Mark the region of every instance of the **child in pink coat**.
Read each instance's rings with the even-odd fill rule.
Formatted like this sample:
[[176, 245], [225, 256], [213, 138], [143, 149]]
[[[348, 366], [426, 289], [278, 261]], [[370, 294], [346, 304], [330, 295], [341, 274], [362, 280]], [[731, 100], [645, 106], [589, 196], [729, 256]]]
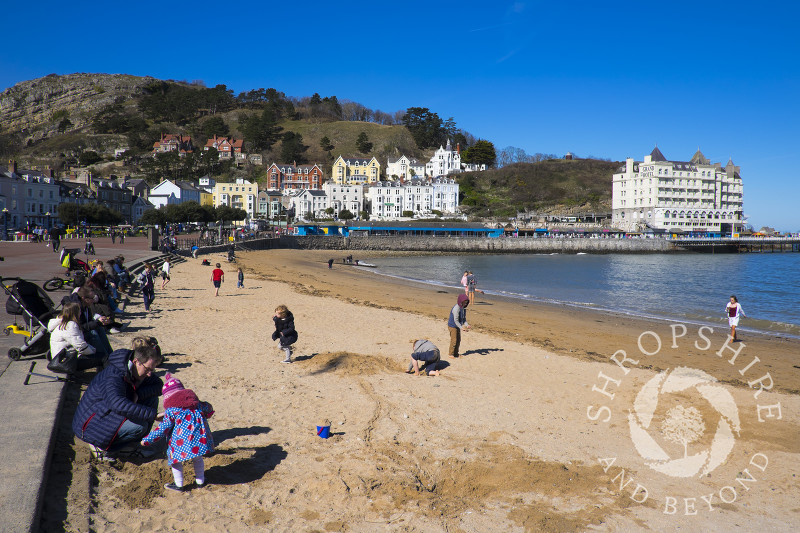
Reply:
[[200, 401], [191, 389], [185, 389], [182, 382], [167, 372], [162, 392], [165, 412], [159, 426], [151, 431], [140, 443], [144, 446], [149, 446], [164, 436], [168, 439], [167, 460], [172, 469], [174, 483], [165, 484], [165, 488], [176, 491], [182, 491], [186, 488], [183, 482], [183, 462], [192, 460], [195, 473], [195, 484], [200, 487], [205, 483], [204, 462], [202, 457], [214, 450], [213, 438], [207, 420], [215, 412], [209, 403]]

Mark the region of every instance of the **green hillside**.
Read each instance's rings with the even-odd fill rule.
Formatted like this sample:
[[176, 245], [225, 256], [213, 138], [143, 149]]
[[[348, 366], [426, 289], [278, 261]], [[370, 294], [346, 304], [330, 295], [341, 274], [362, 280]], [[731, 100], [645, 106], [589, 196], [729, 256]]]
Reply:
[[483, 172], [462, 174], [458, 179], [462, 196], [462, 205], [465, 211], [474, 216], [514, 216], [517, 212], [528, 211], [541, 213], [590, 212], [610, 212], [612, 175], [622, 163], [588, 159], [564, 160], [559, 159], [530, 163], [519, 163]]
[[[336, 97], [289, 97], [274, 89], [259, 89], [235, 95], [222, 84], [210, 89], [202, 85], [122, 75], [74, 74], [65, 76], [51, 76], [20, 83], [0, 94], [0, 158], [16, 160], [21, 168], [50, 168], [61, 171], [89, 164], [95, 176], [140, 176], [155, 184], [162, 179], [193, 179], [209, 172], [221, 181], [241, 177], [262, 182], [269, 163], [319, 163], [327, 173], [335, 157], [376, 157], [385, 170], [388, 158], [404, 155], [427, 162], [439, 144], [436, 139], [421, 149], [406, 126], [393, 123], [397, 118]], [[520, 211], [551, 212], [610, 212], [611, 176], [620, 163], [595, 160], [547, 160], [533, 163], [519, 163], [483, 172], [458, 175], [464, 210], [474, 216], [512, 216]], [[244, 139], [244, 152], [261, 154], [263, 165], [220, 163], [201, 150], [207, 139], [216, 134]], [[195, 152], [179, 158], [175, 152], [152, 158], [152, 144], [166, 133], [192, 136]], [[433, 124], [434, 136], [427, 139], [454, 138], [464, 148], [476, 138], [456, 128], [453, 118]], [[418, 112], [423, 119], [439, 120], [435, 113], [424, 108], [409, 108], [408, 114]], [[122, 148], [128, 151], [116, 160], [114, 152]], [[328, 150], [320, 144], [326, 137]]]

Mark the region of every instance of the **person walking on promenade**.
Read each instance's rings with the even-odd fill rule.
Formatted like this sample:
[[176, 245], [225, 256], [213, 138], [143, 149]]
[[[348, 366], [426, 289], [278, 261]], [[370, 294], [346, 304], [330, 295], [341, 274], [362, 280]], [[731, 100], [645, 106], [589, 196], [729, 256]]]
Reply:
[[60, 238], [61, 234], [59, 228], [53, 228], [50, 232], [50, 238], [53, 250], [53, 251], [57, 253], [60, 246]]
[[730, 299], [726, 306], [726, 314], [728, 318], [728, 322], [731, 329], [730, 336], [733, 342], [739, 342], [736, 332], [740, 317], [747, 317], [738, 301], [736, 295], [731, 295]]
[[298, 334], [295, 328], [293, 315], [285, 305], [279, 305], [275, 310], [275, 315], [272, 317], [275, 324], [275, 331], [272, 335], [272, 340], [279, 342], [279, 348], [285, 352], [285, 358], [282, 363], [292, 363], [292, 349], [291, 345], [295, 343], [298, 338]]
[[163, 290], [170, 280], [170, 269], [171, 265], [169, 259], [165, 259], [164, 263], [162, 265], [161, 270], [161, 274], [162, 280], [161, 289]]
[[181, 381], [167, 373], [162, 391], [164, 411], [162, 421], [141, 442], [141, 446], [147, 447], [165, 437], [168, 443], [167, 450], [167, 463], [171, 466], [174, 482], [165, 485], [166, 489], [181, 492], [185, 490], [183, 471], [183, 462], [192, 461], [195, 475], [195, 485], [201, 488], [205, 483], [204, 457], [214, 450], [213, 436], [207, 421], [214, 413], [212, 405], [199, 399], [192, 389], [185, 389]]
[[242, 269], [243, 268], [238, 268], [237, 288], [244, 288], [244, 275]]
[[218, 296], [219, 289], [223, 281], [224, 283], [224, 272], [221, 268], [221, 264], [216, 262], [216, 268], [212, 271], [211, 276], [211, 280], [215, 288], [215, 296]]
[[112, 227], [110, 230], [110, 236], [112, 241], [112, 245], [116, 243], [116, 232]]
[[463, 293], [458, 296], [457, 304], [451, 310], [448, 321], [448, 326], [450, 334], [450, 344], [448, 356], [456, 358], [459, 357], [459, 352], [461, 340], [461, 332], [470, 330], [471, 326], [467, 323], [466, 316], [466, 309], [469, 304], [469, 297]]
[[139, 282], [144, 301], [145, 311], [149, 311], [154, 298], [154, 268], [151, 263], [146, 263], [143, 271], [139, 276], [137, 281]]

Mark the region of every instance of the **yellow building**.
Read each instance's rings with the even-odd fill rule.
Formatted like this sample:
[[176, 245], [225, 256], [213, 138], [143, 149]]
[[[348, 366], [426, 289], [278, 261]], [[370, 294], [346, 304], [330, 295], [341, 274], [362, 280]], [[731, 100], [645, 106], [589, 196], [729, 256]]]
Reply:
[[213, 194], [201, 189], [200, 198], [200, 205], [203, 206], [207, 205], [211, 206], [215, 205], [214, 202], [214, 196]]
[[340, 155], [334, 162], [332, 167], [331, 180], [338, 184], [353, 185], [376, 182], [380, 180], [381, 170], [380, 164], [375, 157], [370, 159], [362, 158], [344, 158]]
[[243, 179], [238, 179], [234, 182], [230, 183], [215, 183], [213, 191], [213, 206], [218, 207], [224, 205], [245, 210], [251, 219], [255, 217], [255, 210], [257, 202], [258, 190], [258, 185]]

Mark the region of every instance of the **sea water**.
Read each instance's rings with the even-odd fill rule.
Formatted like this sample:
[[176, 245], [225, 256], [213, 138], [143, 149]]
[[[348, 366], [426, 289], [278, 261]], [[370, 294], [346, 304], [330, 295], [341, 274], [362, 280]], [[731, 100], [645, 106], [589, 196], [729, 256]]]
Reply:
[[459, 287], [463, 272], [470, 269], [477, 277], [478, 287], [490, 295], [576, 306], [637, 316], [723, 327], [728, 327], [724, 308], [731, 295], [736, 295], [747, 316], [740, 321], [740, 329], [767, 332], [800, 338], [800, 253], [700, 254], [592, 254], [462, 255], [383, 257], [372, 260], [380, 274], [446, 287]]

